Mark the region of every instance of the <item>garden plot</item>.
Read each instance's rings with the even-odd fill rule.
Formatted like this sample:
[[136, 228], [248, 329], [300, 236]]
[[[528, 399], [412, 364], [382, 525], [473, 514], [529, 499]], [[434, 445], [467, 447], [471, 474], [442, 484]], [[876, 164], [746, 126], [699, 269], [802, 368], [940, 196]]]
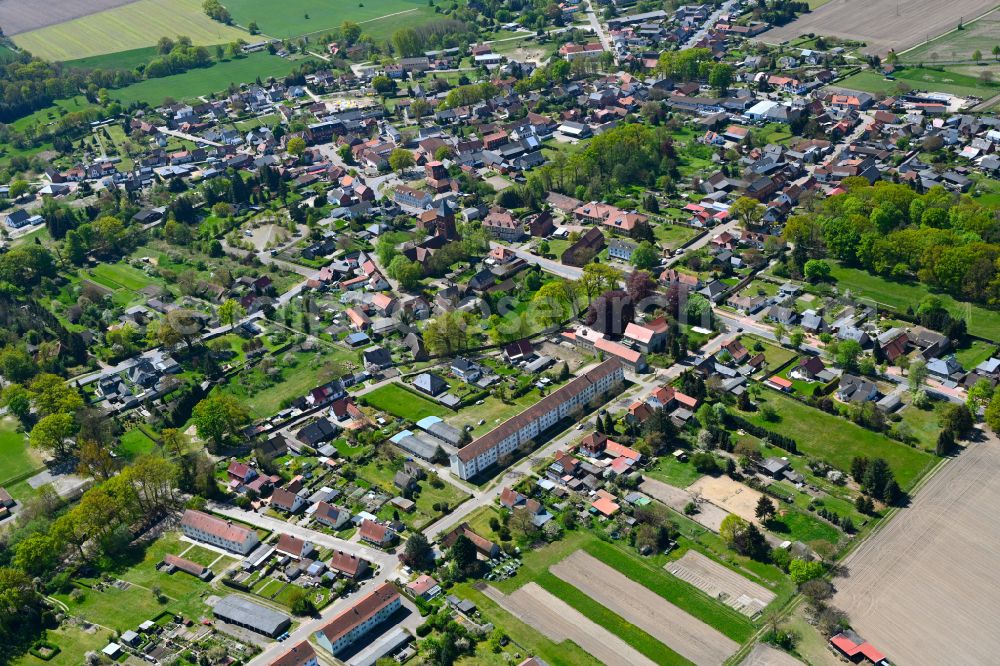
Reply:
[[763, 643], [758, 643], [748, 655], [741, 664], [741, 666], [801, 666], [802, 662], [796, 659], [789, 654]]
[[665, 569], [680, 579], [685, 581], [747, 616], [753, 618], [765, 608], [776, 597], [775, 593], [747, 579], [738, 573], [712, 560], [699, 552], [689, 550], [679, 560], [665, 564]]
[[697, 481], [687, 488], [688, 492], [701, 498], [728, 512], [752, 522], [758, 522], [755, 515], [756, 507], [762, 494], [726, 476], [713, 477], [705, 476]]
[[[695, 497], [687, 490], [675, 487], [661, 481], [646, 477], [639, 489], [677, 511], [683, 513], [685, 506], [690, 502], [696, 502]], [[717, 533], [723, 520], [727, 515], [726, 511], [708, 502], [700, 502], [698, 506], [698, 512], [689, 517], [709, 529]]]
[[505, 595], [491, 586], [486, 586], [483, 592], [507, 611], [554, 642], [559, 643], [568, 640], [574, 642], [587, 652], [608, 666], [656, 666], [653, 662], [622, 640], [588, 618], [532, 581], [509, 595]]
[[597, 559], [581, 551], [577, 551], [550, 568], [551, 573], [578, 589], [612, 612], [645, 631], [686, 658], [697, 664], [715, 665], [722, 663], [739, 647], [736, 642], [670, 603], [659, 595]]

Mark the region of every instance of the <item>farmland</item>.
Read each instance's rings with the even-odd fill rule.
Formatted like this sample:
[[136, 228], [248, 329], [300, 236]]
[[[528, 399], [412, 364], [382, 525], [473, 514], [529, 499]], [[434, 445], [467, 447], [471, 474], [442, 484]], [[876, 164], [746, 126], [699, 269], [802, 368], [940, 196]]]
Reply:
[[893, 75], [894, 80], [887, 79], [880, 74], [868, 70], [860, 72], [840, 81], [838, 85], [845, 88], [873, 93], [891, 94], [897, 92], [901, 83], [913, 89], [950, 93], [955, 95], [988, 98], [1000, 90], [1000, 83], [985, 83], [975, 76], [944, 70], [915, 67], [899, 68]]
[[[853, 295], [871, 299], [894, 310], [904, 310], [909, 306], [915, 306], [931, 292], [926, 285], [916, 282], [901, 282], [891, 281], [863, 270], [832, 263], [832, 277], [836, 282], [841, 291], [850, 290]], [[972, 304], [958, 301], [946, 294], [936, 294], [941, 300], [943, 305], [954, 315], [965, 318], [969, 333], [991, 340], [1000, 340], [1000, 312], [991, 310]]]
[[964, 25], [962, 30], [954, 30], [915, 47], [900, 55], [900, 61], [908, 63], [973, 62], [973, 53], [978, 49], [987, 60], [993, 47], [1000, 42], [1000, 12], [995, 10], [985, 16]]
[[275, 12], [274, 3], [267, 0], [228, 0], [225, 4], [238, 24], [245, 26], [255, 20], [263, 33], [271, 37], [286, 38], [338, 28], [345, 20], [359, 23], [365, 32], [372, 34], [371, 29], [376, 27], [382, 17], [400, 12], [410, 12], [405, 17], [411, 27], [417, 21], [413, 14], [424, 12], [413, 11], [427, 8], [427, 3], [422, 0], [382, 0], [365, 4], [346, 0], [330, 0], [321, 4], [311, 0], [288, 0], [283, 3], [281, 12]]
[[223, 91], [233, 84], [254, 80], [259, 76], [262, 81], [270, 77], [283, 78], [304, 61], [277, 57], [264, 52], [257, 52], [245, 57], [219, 62], [211, 67], [165, 77], [145, 80], [111, 92], [111, 96], [124, 104], [139, 102], [159, 104], [167, 97], [179, 100], [190, 99]]
[[88, 0], [84, 2], [80, 0], [50, 0], [46, 2], [39, 2], [35, 0], [7, 0], [0, 4], [0, 23], [6, 36], [11, 36], [48, 26], [59, 24], [79, 17], [128, 4], [135, 0]]
[[[1000, 473], [1000, 441], [992, 434], [984, 441], [977, 442], [942, 468], [923, 486], [910, 505], [844, 560], [847, 576], [835, 581], [838, 592], [833, 602], [848, 613], [855, 629], [893, 658], [894, 663], [930, 664], [945, 663], [991, 663], [1000, 647], [1000, 635], [991, 628], [1000, 607], [1000, 597], [995, 592], [995, 554], [1000, 546], [1000, 530], [991, 509], [1000, 501], [1000, 487], [991, 481]], [[935, 637], [937, 622], [940, 617], [949, 617], [949, 640], [943, 643]]]
[[226, 43], [248, 37], [244, 31], [211, 20], [203, 11], [199, 0], [139, 0], [132, 3], [17, 35], [13, 40], [20, 47], [49, 60], [70, 60], [151, 46], [162, 36], [175, 37], [179, 35], [189, 36], [194, 44], [211, 44]]
[[879, 457], [886, 459], [893, 470], [901, 487], [906, 491], [933, 464], [934, 458], [926, 453], [889, 439], [884, 435], [863, 428], [842, 418], [821, 411], [801, 403], [776, 391], [763, 391], [759, 402], [772, 406], [781, 418], [776, 422], [765, 421], [758, 411], [743, 415], [749, 420], [766, 428], [795, 439], [801, 454], [819, 458], [842, 470], [850, 470], [851, 461], [856, 456]]
[[810, 33], [866, 42], [865, 52], [884, 55], [891, 49], [899, 51], [909, 48], [925, 40], [928, 35], [940, 34], [954, 28], [958, 16], [973, 17], [980, 16], [995, 5], [991, 0], [958, 0], [944, 4], [935, 0], [913, 0], [900, 6], [898, 14], [896, 0], [875, 0], [865, 3], [859, 3], [852, 0], [832, 0], [814, 11], [800, 16], [797, 20], [763, 34], [762, 39], [769, 43], [779, 43]]

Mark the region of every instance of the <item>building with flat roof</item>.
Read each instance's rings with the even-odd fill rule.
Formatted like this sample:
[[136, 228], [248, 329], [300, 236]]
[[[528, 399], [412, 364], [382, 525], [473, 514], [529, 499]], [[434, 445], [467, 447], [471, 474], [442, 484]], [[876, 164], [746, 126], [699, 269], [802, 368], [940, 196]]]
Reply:
[[400, 594], [390, 582], [386, 582], [341, 612], [314, 634], [314, 638], [319, 645], [333, 655], [337, 655], [387, 619], [401, 607]]
[[451, 471], [464, 481], [497, 463], [501, 457], [513, 453], [520, 445], [533, 439], [595, 398], [606, 394], [616, 385], [624, 380], [623, 364], [618, 359], [609, 359], [583, 375], [572, 380], [566, 385], [550, 394], [519, 414], [509, 419], [451, 456]]
[[273, 638], [279, 635], [290, 627], [291, 623], [290, 617], [237, 595], [232, 594], [224, 597], [217, 602], [213, 609], [214, 616], [222, 621], [242, 627]]

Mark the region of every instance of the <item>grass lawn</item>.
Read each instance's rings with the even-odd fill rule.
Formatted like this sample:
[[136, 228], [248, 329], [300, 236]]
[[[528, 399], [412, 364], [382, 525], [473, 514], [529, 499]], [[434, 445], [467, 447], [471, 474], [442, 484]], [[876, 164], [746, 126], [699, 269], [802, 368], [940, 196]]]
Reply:
[[[830, 262], [832, 267], [831, 275], [843, 292], [847, 288], [856, 296], [867, 297], [894, 310], [905, 311], [908, 306], [915, 306], [927, 295], [932, 293], [927, 286], [916, 282], [901, 282], [891, 281], [863, 270], [846, 267], [835, 262]], [[941, 300], [943, 305], [954, 315], [965, 318], [970, 333], [993, 341], [1000, 341], [1000, 312], [990, 310], [974, 304], [958, 301], [947, 294], [936, 294]]]
[[309, 0], [287, 0], [282, 6], [280, 11], [276, 11], [273, 3], [266, 0], [230, 0], [225, 4], [238, 24], [245, 26], [255, 20], [263, 33], [271, 37], [286, 38], [339, 27], [345, 21], [360, 23], [364, 33], [377, 24], [379, 18], [394, 13], [426, 7], [427, 3], [422, 0], [380, 0], [366, 4], [347, 0], [330, 0], [320, 3]]
[[156, 448], [156, 443], [138, 428], [133, 428], [121, 436], [119, 449], [129, 460], [151, 452]]
[[653, 225], [653, 232], [659, 246], [675, 249], [699, 233], [699, 230], [687, 226], [663, 223]]
[[64, 625], [58, 628], [46, 631], [44, 636], [45, 640], [56, 645], [60, 648], [60, 652], [49, 660], [42, 660], [28, 653], [16, 658], [11, 662], [11, 666], [78, 666], [84, 663], [84, 658], [87, 652], [93, 651], [98, 652], [114, 639], [112, 632], [97, 628], [97, 630], [89, 633], [75, 626]]
[[920, 447], [929, 451], [935, 451], [939, 433], [942, 429], [939, 423], [939, 418], [942, 410], [947, 403], [943, 401], [933, 401], [929, 409], [921, 409], [909, 404], [902, 408], [899, 413], [903, 422], [917, 440]]
[[797, 355], [795, 351], [768, 341], [758, 337], [749, 335], [741, 336], [741, 342], [752, 354], [760, 352], [764, 353], [766, 359], [768, 370], [773, 371], [792, 360]]
[[443, 416], [450, 412], [446, 407], [421, 396], [395, 383], [390, 383], [364, 395], [364, 399], [373, 407], [409, 421], [415, 422], [428, 416]]
[[354, 456], [364, 450], [365, 446], [351, 446], [347, 440], [343, 438], [339, 438], [333, 442], [334, 446], [342, 457], [349, 458]]
[[[539, 401], [541, 397], [538, 389], [534, 388], [527, 393], [507, 403], [502, 401], [493, 395], [485, 398], [482, 405], [474, 405], [464, 408], [447, 420], [450, 425], [461, 430], [468, 425], [474, 426], [471, 432], [473, 437], [481, 436], [504, 421], [521, 412], [529, 406]], [[479, 425], [481, 419], [486, 423]], [[550, 386], [550, 390], [556, 388]]]
[[184, 552], [183, 557], [191, 561], [206, 567], [220, 557], [219, 553], [198, 545], [193, 545]]
[[881, 434], [863, 428], [842, 418], [811, 407], [773, 390], [764, 390], [758, 400], [775, 408], [780, 417], [778, 422], [764, 421], [759, 412], [741, 413], [745, 418], [768, 429], [795, 439], [801, 455], [812, 456], [823, 460], [843, 471], [849, 472], [852, 460], [855, 456], [882, 457], [888, 462], [902, 489], [906, 490], [934, 464], [934, 456], [894, 441]]
[[262, 379], [256, 369], [238, 373], [221, 389], [241, 399], [254, 417], [262, 418], [271, 416], [282, 408], [283, 403], [304, 395], [309, 391], [339, 376], [337, 366], [346, 363], [357, 363], [357, 352], [325, 344], [317, 347], [317, 351], [294, 351], [292, 363], [285, 362], [284, 355], [274, 364], [281, 369], [280, 381], [259, 388], [256, 382]]
[[0, 419], [0, 485], [5, 485], [6, 480], [22, 476], [35, 470], [42, 470], [42, 465], [31, 456], [26, 435], [17, 431], [17, 423], [13, 417], [7, 416]]
[[249, 40], [250, 36], [244, 31], [212, 20], [203, 12], [201, 0], [139, 0], [133, 3], [83, 16], [72, 20], [17, 35], [14, 40], [17, 45], [46, 60], [68, 60], [153, 46], [161, 36], [187, 35], [197, 45], [226, 43], [241, 39]]
[[972, 371], [975, 367], [995, 354], [996, 350], [996, 346], [990, 343], [978, 340], [972, 340], [962, 347], [955, 350], [956, 358], [964, 369]]
[[[85, 596], [78, 602], [73, 601], [68, 594], [58, 594], [54, 597], [67, 605], [71, 613], [107, 628], [122, 631], [133, 628], [139, 623], [167, 610], [197, 619], [206, 611], [202, 597], [210, 592], [210, 587], [205, 583], [183, 572], [167, 575], [156, 570], [156, 566], [166, 553], [178, 554], [188, 546], [180, 541], [178, 533], [174, 532], [166, 535], [149, 546], [145, 551], [137, 550], [130, 551], [123, 560], [105, 564], [102, 568], [114, 577], [133, 584], [125, 590], [110, 586], [101, 591], [79, 586]], [[167, 599], [165, 604], [160, 604], [150, 590], [158, 586]], [[82, 582], [92, 585], [97, 581], [88, 579]]]
[[839, 540], [841, 533], [838, 529], [816, 517], [793, 509], [787, 509], [785, 513], [767, 522], [767, 528], [774, 533], [792, 540], [796, 540], [808, 544], [818, 541], [824, 541], [836, 545]]
[[259, 76], [263, 81], [270, 77], [282, 78], [306, 61], [269, 55], [267, 52], [257, 52], [241, 58], [219, 62], [208, 68], [196, 69], [183, 73], [139, 82], [120, 89], [109, 91], [110, 96], [126, 105], [135, 102], [144, 102], [154, 105], [160, 104], [167, 96], [176, 100], [190, 99], [223, 91], [230, 85], [253, 81]]
[[922, 44], [900, 55], [900, 60], [909, 63], [929, 63], [935, 60], [946, 61], [958, 61], [963, 60], [971, 62], [974, 51], [979, 50], [988, 61], [990, 51], [996, 43], [1000, 19], [1000, 12], [994, 11], [978, 20], [964, 23], [962, 30], [954, 30]]
[[[501, 627], [513, 643], [521, 647], [524, 654], [536, 655], [552, 666], [596, 666], [601, 663], [571, 641], [564, 641], [560, 643], [554, 643], [528, 624], [524, 623], [508, 612], [468, 583], [461, 583], [454, 586], [451, 592], [460, 598], [466, 598], [474, 602], [481, 614], [496, 626]], [[463, 663], [479, 663], [477, 662], [459, 662]]]
[[896, 80], [886, 80], [882, 75], [869, 70], [862, 71], [839, 82], [837, 86], [873, 93], [895, 94], [900, 83], [910, 86], [913, 89], [950, 93], [961, 96], [974, 96], [986, 99], [996, 94], [1000, 87], [997, 83], [985, 84], [977, 77], [946, 70], [941, 71], [927, 68], [912, 67], [904, 69], [897, 69], [893, 75]]
[[618, 637], [656, 663], [664, 665], [683, 664], [691, 663], [645, 631], [612, 612], [576, 588], [547, 571], [536, 580], [538, 584], [597, 624]]
[[704, 475], [699, 473], [690, 462], [680, 462], [668, 455], [660, 458], [656, 465], [644, 471], [643, 474], [650, 477], [680, 488], [686, 488]]

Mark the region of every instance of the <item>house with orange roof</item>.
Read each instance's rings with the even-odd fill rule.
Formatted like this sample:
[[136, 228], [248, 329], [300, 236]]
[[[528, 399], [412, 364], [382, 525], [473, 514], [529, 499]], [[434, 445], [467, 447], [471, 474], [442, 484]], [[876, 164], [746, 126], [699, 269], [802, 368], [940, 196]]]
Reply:
[[615, 515], [620, 509], [620, 505], [608, 497], [606, 496], [601, 496], [591, 504], [592, 511], [593, 511], [609, 518]]

